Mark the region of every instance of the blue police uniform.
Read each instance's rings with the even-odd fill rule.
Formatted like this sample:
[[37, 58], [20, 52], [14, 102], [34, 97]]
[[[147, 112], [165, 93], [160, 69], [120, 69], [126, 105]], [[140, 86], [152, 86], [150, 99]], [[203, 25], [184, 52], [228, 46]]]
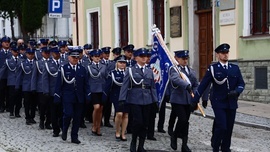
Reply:
[[[0, 98], [0, 112], [4, 112], [5, 108], [8, 112], [9, 110], [9, 102], [8, 95], [9, 95], [8, 91], [7, 82], [7, 74], [6, 71], [0, 80], [0, 93], [1, 91]], [[5, 61], [11, 57], [11, 53], [9, 49], [2, 48], [0, 51], [0, 68], [4, 65]], [[6, 36], [5, 36], [1, 39], [1, 43], [6, 42], [10, 43], [10, 38]]]
[[[137, 138], [139, 135], [139, 142], [138, 151], [143, 150], [144, 143], [147, 131], [148, 124], [149, 120], [149, 111], [153, 102], [158, 102], [157, 97], [153, 73], [151, 69], [145, 67], [145, 65], [141, 67], [140, 65], [136, 64], [132, 67], [128, 68], [125, 74], [122, 87], [121, 88], [119, 97], [119, 101], [124, 102], [130, 104], [131, 112], [133, 116], [133, 122], [132, 139], [130, 149], [130, 151], [136, 151], [136, 144]], [[147, 54], [147, 49], [142, 48], [135, 51], [134, 56], [136, 57]]]
[[[16, 82], [15, 89], [19, 89], [21, 85], [22, 86], [22, 90], [24, 97], [24, 103], [26, 119], [26, 124], [29, 125], [37, 122], [34, 121], [36, 107], [37, 103], [36, 98], [36, 93], [31, 91], [31, 82], [32, 84], [31, 78], [32, 80], [33, 67], [36, 61], [34, 59], [30, 60], [31, 59], [27, 59], [22, 62], [18, 69], [18, 75], [16, 79]], [[28, 48], [27, 50], [26, 48], [26, 53], [29, 53], [34, 54], [35, 50], [35, 49]]]
[[[182, 146], [182, 151], [190, 151], [190, 150], [187, 145], [188, 136], [189, 122], [190, 112], [191, 114], [190, 107], [191, 99], [192, 99], [191, 95], [191, 91], [193, 92], [197, 89], [198, 83], [195, 72], [194, 70], [187, 66], [184, 66], [179, 64], [178, 66], [173, 66], [170, 68], [169, 75], [169, 79], [171, 83], [172, 89], [171, 95], [170, 97], [170, 101], [172, 105], [172, 110], [171, 112], [175, 114], [178, 118], [177, 124], [175, 128], [174, 132], [171, 136], [171, 146], [175, 151], [177, 148], [177, 137], [181, 135], [182, 141], [183, 139]], [[181, 50], [179, 51], [175, 51], [175, 56], [179, 58], [188, 58], [189, 56], [189, 51], [187, 50]], [[179, 74], [183, 73], [183, 75], [182, 76]]]
[[[211, 141], [211, 145], [214, 152], [218, 152], [220, 146], [222, 151], [230, 151], [231, 137], [237, 108], [238, 108], [237, 100], [239, 95], [244, 89], [245, 84], [242, 77], [240, 70], [238, 66], [230, 63], [225, 64], [218, 62], [209, 66], [204, 77], [203, 78], [195, 94], [193, 101], [193, 105], [196, 105], [203, 93], [210, 83], [212, 83], [212, 93], [210, 99], [211, 103], [215, 116], [213, 129], [213, 133]], [[215, 50], [216, 53], [228, 53], [230, 47], [227, 43], [219, 45]], [[224, 64], [227, 67], [223, 67]]]
[[[14, 107], [15, 109], [15, 115], [16, 117], [20, 117], [19, 112], [20, 114], [20, 109], [22, 105], [22, 101], [21, 100], [22, 98], [21, 89], [15, 90], [16, 80], [16, 79], [18, 75], [18, 68], [22, 60], [17, 56], [11, 56], [11, 58], [10, 59], [6, 59], [6, 61], [0, 70], [0, 80], [4, 74], [5, 73], [7, 73], [7, 84], [9, 91], [9, 102], [10, 117], [14, 117]], [[18, 52], [18, 48], [16, 46], [12, 48], [12, 51]]]
[[[62, 110], [63, 112], [62, 106], [61, 104], [57, 104], [53, 102], [56, 84], [59, 68], [62, 66], [59, 59], [52, 58], [47, 62], [45, 62], [45, 68], [43, 68], [42, 81], [42, 86], [43, 84], [42, 90], [43, 94], [49, 95], [49, 102], [50, 106], [51, 120], [53, 132], [53, 137], [58, 137], [62, 127], [63, 122], [62, 117]], [[50, 52], [60, 53], [58, 48], [50, 48]]]
[[[66, 140], [67, 136], [67, 132], [70, 124], [71, 119], [73, 119], [72, 121], [71, 142], [78, 144], [81, 142], [78, 139], [78, 134], [81, 117], [83, 108], [83, 106], [86, 100], [89, 100], [90, 91], [89, 88], [88, 80], [88, 76], [84, 67], [78, 64], [77, 65], [73, 65], [69, 63], [61, 67], [57, 78], [54, 97], [54, 102], [58, 103], [62, 101], [63, 109], [63, 118], [62, 139]], [[69, 53], [71, 57], [75, 57], [79, 58], [79, 53], [76, 49]]]

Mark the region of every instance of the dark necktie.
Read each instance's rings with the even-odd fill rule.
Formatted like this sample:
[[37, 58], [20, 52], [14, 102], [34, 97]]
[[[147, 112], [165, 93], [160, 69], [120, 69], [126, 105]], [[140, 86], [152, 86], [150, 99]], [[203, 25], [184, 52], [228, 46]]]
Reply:
[[31, 66], [33, 63], [33, 61], [30, 61]]
[[142, 73], [144, 73], [144, 68], [142, 66], [141, 69]]
[[123, 71], [119, 71], [121, 72], [119, 73], [123, 75]]
[[185, 69], [185, 67], [181, 67], [181, 72], [182, 72], [187, 76], [188, 75]]
[[17, 59], [18, 60], [16, 56], [15, 58], [15, 62], [17, 63]]
[[56, 60], [56, 63], [59, 68], [59, 62], [60, 61]]
[[96, 68], [99, 69], [98, 63], [97, 65], [96, 63]]
[[76, 67], [77, 66], [73, 65], [73, 70], [76, 71]]
[[225, 65], [223, 66], [225, 70], [227, 70], [227, 66]]

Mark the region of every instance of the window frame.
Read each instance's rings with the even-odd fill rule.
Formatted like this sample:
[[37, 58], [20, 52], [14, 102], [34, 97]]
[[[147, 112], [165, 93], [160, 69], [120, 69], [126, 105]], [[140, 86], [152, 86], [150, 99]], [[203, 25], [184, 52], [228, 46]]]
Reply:
[[[100, 37], [101, 33], [100, 22], [100, 7], [96, 7], [98, 8], [94, 8], [88, 9], [86, 10], [87, 26], [87, 43], [91, 43], [93, 41], [91, 35], [92, 37], [93, 32], [92, 34], [92, 28], [93, 26], [91, 20], [92, 19], [91, 14], [94, 13], [98, 13], [98, 36], [99, 34], [98, 40], [98, 44], [97, 48], [101, 45], [100, 42], [101, 44]], [[94, 45], [93, 43], [92, 45]]]

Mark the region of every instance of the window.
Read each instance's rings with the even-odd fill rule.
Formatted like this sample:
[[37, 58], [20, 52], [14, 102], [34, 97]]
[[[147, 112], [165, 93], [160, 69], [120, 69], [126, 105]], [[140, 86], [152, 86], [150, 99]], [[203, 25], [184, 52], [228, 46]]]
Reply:
[[205, 10], [213, 8], [212, 7], [212, 0], [197, 0], [198, 6], [197, 10]]
[[98, 12], [94, 12], [90, 14], [91, 18], [91, 44], [92, 44], [94, 49], [98, 49], [99, 47], [99, 29], [98, 16]]
[[129, 40], [128, 29], [128, 7], [126, 6], [122, 6], [124, 7], [120, 7], [118, 8], [119, 12], [119, 26], [120, 30], [119, 28], [120, 42], [120, 47], [122, 47], [128, 45]]
[[255, 67], [255, 89], [268, 89], [268, 85], [267, 70], [268, 70], [267, 67]]
[[153, 0], [153, 21], [155, 25], [156, 23], [156, 27], [159, 28], [160, 31], [163, 38], [165, 39], [165, 30], [164, 25], [165, 27], [164, 22], [164, 0]]
[[251, 24], [250, 23], [251, 34], [254, 35], [261, 34], [265, 34], [269, 33], [270, 19], [270, 15], [269, 17], [270, 12], [269, 8], [270, 4], [269, 2], [270, 0], [251, 0], [251, 20], [250, 18]]

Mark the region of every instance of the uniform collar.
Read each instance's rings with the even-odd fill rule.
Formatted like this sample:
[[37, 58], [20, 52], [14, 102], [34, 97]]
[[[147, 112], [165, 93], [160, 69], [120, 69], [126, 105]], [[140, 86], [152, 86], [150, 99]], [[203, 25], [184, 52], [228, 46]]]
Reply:
[[224, 63], [226, 64], [219, 62], [223, 68], [225, 64], [228, 69], [228, 62]]

